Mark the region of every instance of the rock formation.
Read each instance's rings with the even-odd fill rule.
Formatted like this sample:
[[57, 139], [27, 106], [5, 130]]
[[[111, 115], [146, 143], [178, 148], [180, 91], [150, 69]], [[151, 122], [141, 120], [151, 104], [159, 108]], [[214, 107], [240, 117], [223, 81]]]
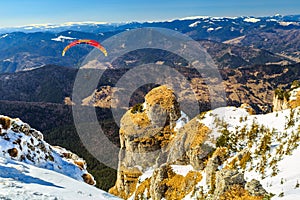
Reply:
[[290, 88], [286, 90], [279, 88], [275, 90], [273, 101], [273, 112], [291, 108], [295, 108], [299, 106], [300, 106], [300, 85], [298, 81], [294, 81]]
[[[222, 141], [218, 140], [216, 135], [212, 134], [212, 130], [200, 122], [206, 113], [201, 114], [184, 124], [181, 116], [185, 114], [181, 111], [173, 90], [165, 86], [160, 86], [149, 92], [145, 97], [145, 103], [139, 104], [128, 110], [121, 120], [120, 133], [120, 138], [121, 148], [119, 156], [119, 165], [116, 185], [108, 192], [126, 199], [151, 199], [155, 200], [166, 199], [182, 199], [188, 195], [196, 197], [218, 199], [233, 190], [239, 188], [243, 189], [248, 196], [262, 196], [266, 194], [259, 183], [251, 183], [247, 184], [243, 172], [232, 166], [228, 162], [228, 167], [219, 168], [226, 162], [230, 154], [228, 148], [220, 146], [226, 144], [226, 138]], [[241, 160], [245, 159], [246, 152], [240, 152]], [[249, 106], [244, 110], [250, 110]], [[258, 188], [258, 192], [254, 192]], [[200, 182], [202, 186], [198, 185]]]

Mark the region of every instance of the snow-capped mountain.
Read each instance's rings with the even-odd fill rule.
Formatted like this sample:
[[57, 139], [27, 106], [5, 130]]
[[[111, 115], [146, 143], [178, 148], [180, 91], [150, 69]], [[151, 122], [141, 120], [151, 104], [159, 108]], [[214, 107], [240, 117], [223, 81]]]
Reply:
[[[64, 66], [77, 67], [91, 49], [84, 46], [78, 47], [76, 51], [71, 52], [69, 56], [62, 57], [61, 52], [67, 44], [76, 39], [92, 39], [100, 42], [108, 38], [121, 32], [137, 28], [150, 27], [157, 27], [175, 30], [187, 35], [196, 40], [211, 40], [229, 45], [235, 45], [269, 51], [263, 54], [274, 54], [270, 57], [280, 57], [282, 58], [271, 59], [259, 58], [255, 61], [267, 61], [263, 63], [284, 63], [299, 62], [300, 58], [297, 52], [299, 48], [300, 26], [299, 15], [283, 16], [275, 15], [277, 16], [261, 17], [189, 17], [167, 21], [155, 22], [134, 22], [117, 24], [113, 24], [96, 22], [68, 23], [57, 25], [46, 24], [12, 28], [8, 29], [0, 27], [0, 73], [7, 72], [13, 72], [34, 69], [49, 64]], [[239, 58], [233, 58], [243, 65], [251, 60], [244, 61]], [[232, 57], [231, 51], [224, 58]], [[257, 50], [249, 50], [254, 53]]]
[[238, 31], [245, 31], [249, 28], [249, 24], [256, 24], [258, 27], [263, 28], [270, 26], [276, 27], [285, 26], [299, 26], [300, 15], [288, 15], [286, 16], [276, 15], [273, 16], [259, 17], [248, 16], [236, 17], [222, 17], [200, 16], [195, 16], [175, 19], [169, 20], [137, 22], [108, 23], [106, 22], [70, 22], [59, 24], [35, 24], [16, 27], [0, 28], [0, 33], [19, 32], [24, 32], [28, 33], [33, 32], [52, 32], [56, 33], [68, 30], [87, 32], [97, 33], [106, 32], [117, 31], [136, 28], [143, 27], [162, 27], [174, 29], [183, 32], [189, 31], [191, 27], [192, 28], [201, 28], [206, 29], [220, 27], [224, 29], [232, 28], [231, 29], [233, 33], [237, 26], [245, 26]]
[[52, 146], [44, 141], [42, 133], [32, 128], [27, 124], [18, 119], [12, 119], [8, 117], [0, 115], [0, 199], [17, 199], [21, 200], [28, 199], [118, 199], [92, 186], [96, 184], [93, 176], [86, 170], [87, 166], [86, 162], [75, 154], [59, 146]]

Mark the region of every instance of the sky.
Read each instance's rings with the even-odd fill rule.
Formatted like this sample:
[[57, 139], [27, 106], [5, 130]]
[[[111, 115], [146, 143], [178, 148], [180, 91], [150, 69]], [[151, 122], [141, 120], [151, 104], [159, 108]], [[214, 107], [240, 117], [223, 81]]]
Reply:
[[145, 21], [154, 21], [167, 20], [191, 16], [262, 16], [280, 14], [284, 15], [291, 14], [300, 14], [300, 1], [298, 0], [210, 0], [120, 0], [32, 0], [2, 0], [0, 3], [0, 27], [6, 27], [19, 26], [31, 24], [43, 24], [47, 23], [56, 24], [67, 22], [89, 21], [110, 22]]

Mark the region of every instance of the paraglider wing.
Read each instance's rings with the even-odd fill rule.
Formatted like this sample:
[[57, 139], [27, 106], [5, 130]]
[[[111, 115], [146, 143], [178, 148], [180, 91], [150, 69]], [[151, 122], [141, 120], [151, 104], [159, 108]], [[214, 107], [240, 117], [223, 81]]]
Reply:
[[64, 56], [67, 50], [74, 46], [78, 45], [79, 44], [87, 44], [93, 46], [97, 48], [106, 56], [107, 56], [107, 52], [105, 48], [98, 42], [94, 40], [82, 39], [74, 41], [67, 46], [66, 46], [62, 52], [62, 56]]

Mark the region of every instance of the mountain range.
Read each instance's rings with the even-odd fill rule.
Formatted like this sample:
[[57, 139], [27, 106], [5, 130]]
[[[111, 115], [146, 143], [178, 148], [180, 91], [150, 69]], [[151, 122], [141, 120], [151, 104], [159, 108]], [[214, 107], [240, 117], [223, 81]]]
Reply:
[[[12, 72], [26, 70], [41, 67], [47, 64], [53, 64], [62, 66], [79, 67], [81, 62], [91, 49], [88, 47], [78, 47], [76, 51], [72, 51], [68, 56], [62, 58], [61, 53], [64, 47], [72, 41], [76, 39], [94, 39], [100, 42], [108, 38], [121, 32], [133, 29], [147, 27], [156, 27], [165, 28], [178, 31], [189, 36], [195, 40], [212, 40], [218, 43], [223, 43], [244, 48], [249, 52], [262, 51], [262, 62], [267, 63], [266, 61], [272, 62], [298, 62], [300, 58], [299, 53], [299, 41], [300, 34], [299, 15], [283, 16], [277, 15], [268, 17], [238, 17], [234, 18], [224, 17], [195, 17], [159, 22], [134, 22], [121, 24], [97, 23], [68, 23], [60, 25], [36, 25], [6, 29], [4, 28], [0, 29], [0, 44], [1, 48], [0, 57], [0, 62], [1, 72]], [[231, 58], [239, 62], [240, 56], [232, 55], [227, 51], [229, 55], [225, 55], [225, 58]], [[214, 49], [216, 44], [205, 44], [208, 49]], [[246, 65], [248, 60], [241, 59], [240, 66]], [[262, 64], [261, 61], [252, 63], [250, 59], [250, 64]], [[241, 52], [246, 51], [242, 49]], [[235, 68], [236, 62], [233, 66]]]
[[[300, 15], [292, 15], [286, 16], [277, 15], [262, 17], [190, 17], [165, 21], [118, 23], [77, 22], [61, 24], [32, 25], [20, 27], [0, 28], [0, 114], [22, 119], [44, 133], [45, 140], [54, 146], [58, 145], [70, 150], [86, 160], [88, 171], [94, 176], [97, 187], [107, 191], [115, 185], [111, 192], [121, 191], [123, 196], [132, 197], [133, 193], [137, 196], [148, 197], [149, 189], [158, 186], [159, 174], [166, 174], [171, 182], [175, 176], [184, 183], [190, 180], [183, 178], [189, 173], [197, 178], [199, 174], [189, 165], [184, 166], [179, 162], [164, 168], [144, 168], [137, 174], [143, 176], [129, 180], [140, 181], [135, 190], [122, 190], [120, 179], [121, 172], [110, 168], [101, 163], [86, 150], [76, 131], [72, 114], [72, 92], [77, 73], [81, 63], [93, 48], [85, 45], [79, 45], [69, 50], [63, 58], [61, 54], [65, 46], [77, 39], [91, 39], [102, 42], [111, 37], [129, 30], [146, 27], [155, 27], [171, 29], [190, 36], [211, 56], [219, 71], [225, 93], [226, 105], [235, 107], [225, 107], [211, 111], [211, 98], [209, 89], [200, 73], [189, 64], [186, 60], [175, 54], [158, 49], [141, 49], [130, 52], [117, 58], [104, 73], [95, 90], [88, 91], [81, 104], [77, 102], [76, 106], [96, 110], [97, 118], [107, 137], [118, 146], [124, 146], [120, 140], [119, 127], [112, 115], [111, 107], [122, 109], [121, 114], [125, 116], [138, 113], [131, 113], [127, 110], [134, 108], [138, 111], [143, 110], [141, 106], [146, 95], [159, 85], [148, 84], [136, 89], [130, 98], [129, 106], [120, 108], [118, 103], [112, 106], [113, 94], [118, 91], [127, 92], [127, 88], [117, 84], [122, 77], [134, 67], [149, 63], [164, 64], [178, 71], [189, 81], [193, 90], [192, 95], [176, 77], [167, 77], [165, 81], [178, 81], [180, 91], [177, 95], [178, 100], [184, 100], [192, 105], [196, 102], [199, 108], [198, 118], [186, 121], [188, 125], [180, 131], [176, 129], [178, 136], [177, 144], [182, 144], [178, 137], [198, 122], [210, 129], [225, 129], [227, 123], [230, 132], [234, 133], [235, 124], [241, 123], [247, 129], [252, 130], [253, 120], [257, 120], [260, 126], [282, 130], [283, 123], [288, 123], [288, 119], [295, 119], [295, 127], [288, 127], [285, 131], [291, 134], [296, 131], [299, 120], [298, 110], [292, 116], [292, 110], [281, 111], [282, 107], [287, 108], [289, 103], [285, 98], [289, 96], [294, 81], [300, 80]], [[280, 177], [263, 180], [256, 174], [256, 178], [262, 181], [262, 186], [269, 192], [279, 196], [278, 189], [291, 198], [297, 189], [290, 187], [296, 187], [298, 180], [286, 177], [281, 183]], [[0, 159], [0, 168], [15, 172], [23, 177], [28, 175], [30, 180], [36, 180], [36, 175], [24, 172], [17, 167], [32, 169], [28, 164], [15, 162], [5, 157]], [[1, 173], [0, 182], [11, 186], [17, 192], [4, 198], [15, 198], [18, 192], [28, 191], [27, 186], [17, 181], [8, 181]], [[257, 155], [250, 149], [251, 156], [255, 162], [260, 160], [270, 162], [263, 159], [280, 146], [275, 140], [280, 134], [276, 132], [271, 134], [274, 140], [268, 147], [267, 155]], [[291, 157], [283, 156], [278, 169], [284, 169], [284, 161], [296, 166], [292, 160], [299, 154], [298, 148]], [[204, 192], [210, 191], [203, 178], [194, 188], [205, 188]], [[151, 149], [152, 139], [146, 137], [140, 143]], [[56, 185], [59, 183], [42, 176], [39, 181]], [[175, 131], [166, 129], [167, 140], [158, 140], [165, 144], [171, 141], [168, 134]], [[71, 191], [70, 186], [75, 182], [64, 180], [67, 193]], [[249, 174], [244, 178], [248, 179], [254, 172], [249, 169], [254, 163], [250, 161], [247, 165]], [[40, 194], [34, 191], [25, 192], [31, 199]], [[192, 192], [183, 196], [187, 198], [196, 198], [197, 194]], [[163, 195], [171, 195], [170, 200], [174, 197], [172, 192], [156, 191]], [[78, 195], [88, 196], [85, 185]], [[257, 141], [253, 141], [256, 145], [260, 145], [263, 137], [260, 133]], [[139, 80], [147, 80], [148, 73], [140, 74]], [[231, 113], [237, 119], [229, 119], [223, 113]], [[223, 164], [231, 163], [229, 159], [238, 160], [234, 156], [230, 156]], [[183, 113], [195, 109], [188, 104]], [[57, 175], [42, 169], [41, 174], [50, 173], [59, 178], [61, 174]], [[208, 118], [219, 122], [214, 125], [207, 122]], [[272, 119], [275, 125], [269, 126], [267, 119]], [[246, 112], [250, 106], [252, 110], [252, 115]], [[11, 165], [11, 169], [2, 168], [7, 164]], [[83, 69], [92, 74], [94, 69]], [[280, 108], [277, 113], [271, 113], [275, 106], [276, 110]], [[280, 94], [275, 103], [273, 97]], [[280, 176], [292, 175], [279, 173]], [[27, 190], [18, 189], [19, 185]], [[205, 157], [207, 162], [212, 157]], [[239, 108], [243, 104], [249, 106]], [[171, 184], [165, 179], [165, 184]], [[170, 186], [176, 192], [176, 187]], [[238, 154], [245, 152], [234, 151]], [[49, 198], [56, 198], [51, 194]], [[52, 188], [51, 192], [58, 191]], [[201, 176], [205, 176], [202, 170]], [[0, 188], [6, 188], [0, 184]]]

